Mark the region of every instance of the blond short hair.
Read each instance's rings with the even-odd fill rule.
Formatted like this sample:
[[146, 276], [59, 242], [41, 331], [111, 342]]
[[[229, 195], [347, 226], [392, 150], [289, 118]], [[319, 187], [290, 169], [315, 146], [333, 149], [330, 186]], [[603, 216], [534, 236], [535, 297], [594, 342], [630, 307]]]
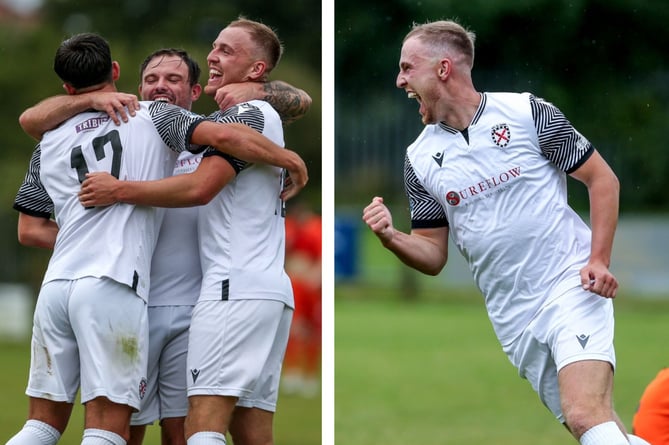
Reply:
[[405, 37], [403, 41], [404, 42], [411, 38], [417, 38], [437, 51], [449, 54], [455, 53], [463, 58], [470, 67], [473, 67], [475, 48], [476, 34], [468, 30], [454, 20], [442, 20], [420, 24], [414, 23], [412, 29]]
[[267, 63], [266, 73], [268, 73], [277, 66], [283, 53], [283, 46], [276, 33], [273, 29], [266, 25], [259, 22], [247, 19], [243, 17], [240, 17], [232, 22], [226, 27], [238, 27], [246, 29], [249, 33], [252, 41], [256, 44], [261, 53], [261, 57]]

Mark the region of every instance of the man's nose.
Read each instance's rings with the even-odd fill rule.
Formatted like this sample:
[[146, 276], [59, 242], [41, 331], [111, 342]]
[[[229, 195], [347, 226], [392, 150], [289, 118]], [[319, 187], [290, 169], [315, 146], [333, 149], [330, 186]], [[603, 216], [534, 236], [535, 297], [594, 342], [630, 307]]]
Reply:
[[405, 84], [406, 86], [406, 81], [402, 74], [400, 73], [399, 72], [396, 78], [396, 87], [400, 88], [404, 88]]

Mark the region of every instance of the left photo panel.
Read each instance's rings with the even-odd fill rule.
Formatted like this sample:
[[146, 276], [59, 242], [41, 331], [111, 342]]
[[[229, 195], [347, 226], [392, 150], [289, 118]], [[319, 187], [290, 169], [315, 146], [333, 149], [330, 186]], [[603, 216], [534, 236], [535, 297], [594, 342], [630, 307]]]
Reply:
[[0, 416], [0, 433], [5, 444], [168, 444], [285, 443], [307, 445], [323, 444], [323, 388], [332, 385], [322, 377], [323, 232], [322, 111], [322, 5], [303, 0], [286, 5], [251, 5], [241, 1], [168, 4], [154, 0], [101, 4], [47, 0], [0, 0], [0, 48], [10, 62], [0, 67], [0, 87], [5, 105], [0, 110], [5, 149], [0, 156], [3, 182], [0, 215], [0, 354], [5, 364], [0, 372], [6, 409]]

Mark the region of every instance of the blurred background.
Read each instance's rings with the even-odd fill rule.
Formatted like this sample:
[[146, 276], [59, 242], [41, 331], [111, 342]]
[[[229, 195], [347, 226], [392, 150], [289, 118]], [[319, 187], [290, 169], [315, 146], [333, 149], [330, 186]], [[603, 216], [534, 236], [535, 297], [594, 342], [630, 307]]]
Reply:
[[[61, 82], [52, 70], [54, 53], [62, 40], [77, 32], [90, 31], [103, 35], [110, 42], [113, 58], [121, 64], [121, 79], [116, 83], [119, 90], [137, 94], [140, 64], [149, 53], [161, 47], [178, 47], [186, 49], [200, 64], [202, 70], [201, 83], [206, 84], [207, 72], [206, 57], [216, 36], [225, 25], [240, 15], [265, 23], [275, 30], [285, 45], [284, 57], [270, 78], [284, 80], [306, 91], [313, 99], [312, 107], [305, 117], [284, 129], [286, 145], [304, 157], [309, 169], [309, 184], [300, 197], [300, 209], [307, 208], [314, 214], [321, 213], [321, 111], [322, 103], [321, 70], [321, 3], [308, 0], [294, 0], [287, 2], [191, 0], [187, 2], [170, 0], [123, 0], [112, 2], [92, 2], [80, 0], [0, 0], [0, 139], [3, 147], [0, 156], [0, 355], [5, 365], [2, 372], [2, 402], [19, 408], [0, 416], [0, 442], [24, 422], [27, 399], [24, 395], [29, 357], [29, 331], [34, 303], [50, 252], [18, 245], [16, 233], [17, 213], [12, 207], [15, 194], [24, 177], [35, 142], [23, 133], [18, 124], [18, 118], [22, 111], [45, 97], [64, 93]], [[313, 390], [308, 397], [291, 394], [285, 397], [284, 417], [277, 415], [279, 438], [288, 442], [309, 445], [320, 442], [320, 394]], [[204, 95], [193, 107], [194, 112], [208, 114], [217, 106], [212, 99]], [[307, 427], [296, 430], [291, 412]]]
[[[667, 223], [666, 216], [669, 209], [669, 153], [664, 142], [669, 110], [669, 65], [666, 54], [669, 37], [665, 25], [669, 16], [669, 3], [661, 1], [589, 0], [562, 1], [548, 0], [496, 1], [492, 0], [448, 1], [368, 0], [363, 9], [353, 0], [337, 0], [335, 23], [335, 162], [335, 210], [337, 217], [335, 232], [335, 266], [338, 282], [398, 279], [406, 278], [404, 268], [397, 266], [399, 273], [389, 276], [385, 263], [366, 264], [365, 233], [361, 233], [361, 210], [376, 195], [382, 195], [393, 211], [395, 225], [408, 230], [407, 202], [403, 187], [404, 151], [422, 129], [417, 103], [395, 87], [401, 41], [414, 23], [455, 17], [478, 35], [473, 74], [475, 87], [484, 91], [528, 91], [555, 104], [595, 146], [614, 169], [621, 182], [620, 214], [621, 222], [614, 254], [614, 267], [623, 286], [636, 292], [655, 293], [669, 288]], [[570, 179], [570, 203], [587, 217], [587, 190]], [[468, 274], [461, 271], [456, 260], [438, 283], [469, 285]]]

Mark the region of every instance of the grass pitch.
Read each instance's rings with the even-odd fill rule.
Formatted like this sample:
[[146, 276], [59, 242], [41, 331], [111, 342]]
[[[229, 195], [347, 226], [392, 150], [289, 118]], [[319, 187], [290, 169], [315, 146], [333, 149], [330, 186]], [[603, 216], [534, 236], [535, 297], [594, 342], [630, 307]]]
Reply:
[[[27, 414], [28, 399], [24, 392], [26, 387], [30, 356], [30, 347], [29, 342], [12, 343], [0, 342], [0, 356], [2, 360], [0, 375], [2, 402], [0, 412], [0, 443], [4, 443], [18, 431], [25, 422]], [[316, 445], [321, 444], [321, 397], [305, 398], [280, 394], [275, 419], [275, 444]], [[77, 402], [66, 432], [59, 441], [59, 445], [76, 445], [80, 443], [83, 429], [83, 407]], [[148, 427], [144, 445], [160, 445], [160, 430], [158, 424]]]
[[[426, 445], [446, 444], [549, 445], [577, 443], [543, 406], [527, 381], [522, 380], [501, 350], [491, 328], [480, 296], [455, 294], [444, 291], [421, 296], [415, 301], [402, 301], [396, 289], [366, 288], [340, 285], [335, 292], [335, 443], [343, 445], [366, 445], [377, 443], [396, 445], [411, 443]], [[640, 300], [620, 295], [616, 304], [616, 334], [617, 364], [615, 396], [616, 410], [629, 429], [640, 393], [660, 368], [669, 365], [665, 338], [669, 312], [669, 302]]]

